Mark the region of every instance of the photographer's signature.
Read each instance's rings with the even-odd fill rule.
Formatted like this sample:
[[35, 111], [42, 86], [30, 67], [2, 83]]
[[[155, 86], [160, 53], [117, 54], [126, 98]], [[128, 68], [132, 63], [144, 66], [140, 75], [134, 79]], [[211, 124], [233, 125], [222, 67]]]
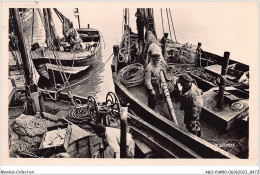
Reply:
[[236, 140], [229, 140], [225, 142], [219, 143], [213, 140], [211, 141], [207, 141], [214, 145], [220, 148], [236, 148], [241, 149], [241, 147], [238, 141]]

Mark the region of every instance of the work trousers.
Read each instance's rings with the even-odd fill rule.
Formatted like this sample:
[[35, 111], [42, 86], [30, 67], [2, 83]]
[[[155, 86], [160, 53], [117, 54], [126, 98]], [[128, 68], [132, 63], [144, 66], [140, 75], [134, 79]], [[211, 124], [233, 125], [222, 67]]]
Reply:
[[147, 89], [148, 97], [148, 107], [149, 107], [154, 110], [156, 105], [157, 97], [156, 99], [157, 95], [155, 94], [151, 94], [151, 90]]

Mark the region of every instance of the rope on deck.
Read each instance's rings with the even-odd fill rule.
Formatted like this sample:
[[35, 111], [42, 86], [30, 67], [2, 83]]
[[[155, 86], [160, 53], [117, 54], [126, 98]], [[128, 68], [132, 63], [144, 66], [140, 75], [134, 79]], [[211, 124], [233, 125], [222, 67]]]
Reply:
[[142, 84], [144, 80], [144, 69], [142, 65], [138, 63], [134, 63], [136, 64], [131, 64], [123, 68], [119, 71], [119, 78], [121, 83], [127, 88], [136, 86]]

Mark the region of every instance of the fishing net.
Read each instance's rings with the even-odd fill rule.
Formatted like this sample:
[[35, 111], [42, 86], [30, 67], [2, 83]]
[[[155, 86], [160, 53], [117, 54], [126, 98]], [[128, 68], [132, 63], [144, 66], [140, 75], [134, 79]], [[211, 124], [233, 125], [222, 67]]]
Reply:
[[[11, 139], [10, 150], [12, 152], [14, 152], [19, 155], [25, 155], [31, 157], [38, 157], [32, 152], [39, 148], [42, 139], [42, 135], [46, 132], [48, 127], [51, 127], [56, 125], [57, 124], [46, 119], [38, 118], [38, 116], [34, 116], [21, 114], [18, 118], [16, 118], [11, 126], [11, 134], [10, 141]], [[18, 135], [15, 138], [14, 135]]]

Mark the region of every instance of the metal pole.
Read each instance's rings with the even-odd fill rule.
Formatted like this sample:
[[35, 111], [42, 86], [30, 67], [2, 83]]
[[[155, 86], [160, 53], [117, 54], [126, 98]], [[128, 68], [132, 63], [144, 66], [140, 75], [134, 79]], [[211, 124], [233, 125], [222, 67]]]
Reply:
[[219, 87], [219, 91], [217, 104], [217, 108], [221, 109], [223, 105], [224, 98], [224, 94], [226, 83], [226, 77], [228, 68], [229, 60], [230, 53], [228, 52], [224, 52], [224, 56], [222, 60], [222, 67], [221, 74], [220, 78], [221, 78]]

